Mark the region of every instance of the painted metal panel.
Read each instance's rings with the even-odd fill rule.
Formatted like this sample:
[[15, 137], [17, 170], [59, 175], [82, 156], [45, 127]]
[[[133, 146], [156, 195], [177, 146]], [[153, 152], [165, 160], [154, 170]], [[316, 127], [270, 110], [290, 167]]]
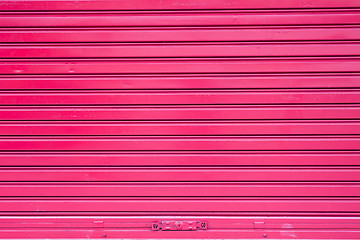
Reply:
[[211, 119], [222, 120], [231, 120], [236, 119], [240, 120], [265, 119], [306, 119], [310, 120], [315, 119], [360, 119], [360, 104], [354, 104], [343, 105], [339, 104], [333, 104], [291, 105], [286, 105], [147, 105], [149, 106], [140, 105], [131, 107], [127, 106], [100, 106], [96, 107], [90, 106], [9, 106], [0, 107], [0, 117], [4, 120], [180, 120], [207, 120]]
[[290, 197], [294, 196], [305, 197], [360, 197], [360, 187], [358, 183], [351, 182], [345, 183], [336, 183], [328, 182], [325, 184], [321, 184], [313, 182], [301, 183], [291, 183], [287, 182], [277, 183], [255, 183], [251, 182], [243, 183], [219, 183], [207, 182], [206, 184], [202, 183], [189, 182], [185, 183], [159, 183], [155, 182], [147, 183], [91, 183], [93, 184], [72, 182], [73, 183], [60, 182], [54, 183], [50, 187], [48, 183], [38, 183], [16, 182], [18, 183], [3, 182], [0, 186], [0, 197], [69, 197], [73, 196], [82, 197], [169, 197], [260, 197], [268, 196], [281, 197]]
[[347, 136], [336, 135], [323, 137], [321, 136], [297, 136], [285, 137], [255, 136], [251, 137], [245, 136], [238, 137], [208, 136], [197, 137], [189, 136], [160, 136], [140, 137], [136, 136], [126, 137], [98, 136], [76, 137], [69, 136], [69, 137], [0, 137], [0, 150], [5, 151], [27, 151], [31, 150], [40, 151], [74, 151], [78, 150], [82, 151], [93, 150], [99, 151], [103, 150], [112, 151], [169, 151], [167, 150], [180, 151], [188, 150], [192, 151], [201, 150], [207, 151], [214, 150], [219, 151], [236, 150], [240, 151], [249, 150], [265, 150], [269, 151], [276, 150], [359, 150], [360, 142], [360, 137], [351, 135]]
[[360, 134], [360, 121], [356, 120], [302, 120], [304, 121], [297, 120], [279, 121], [274, 120], [240, 121], [203, 120], [201, 121], [90, 121], [78, 121], [74, 122], [60, 121], [53, 122], [41, 121], [31, 122], [33, 121], [4, 121], [0, 122], [0, 135], [27, 135], [31, 136], [44, 135], [64, 135], [76, 135], [80, 136], [93, 135], [158, 135], [241, 135], [286, 135], [299, 134], [303, 135], [338, 134]]
[[124, 197], [120, 198], [113, 197], [83, 198], [55, 197], [39, 198], [40, 197], [11, 198], [7, 197], [0, 201], [0, 208], [5, 212], [41, 212], [45, 212], [49, 213], [58, 212], [65, 212], [72, 215], [77, 212], [99, 212], [106, 215], [107, 212], [130, 212], [129, 223], [132, 216], [137, 215], [142, 212], [150, 212], [155, 215], [161, 215], [162, 212], [172, 212], [172, 218], [176, 220], [178, 216], [182, 216], [187, 212], [207, 212], [212, 215], [210, 212], [230, 212], [234, 214], [261, 212], [269, 212], [270, 216], [274, 212], [286, 212], [289, 217], [295, 212], [302, 212], [305, 216], [307, 212], [316, 212], [321, 216], [327, 212], [335, 213], [339, 216], [349, 213], [356, 213], [360, 211], [360, 200], [356, 197], [346, 197], [342, 198], [326, 197], [309, 197], [286, 197], [257, 197], [227, 198], [215, 197], [199, 198], [174, 197], [128, 198]]
[[33, 152], [25, 151], [17, 152], [1, 151], [2, 166], [95, 166], [154, 166], [158, 167], [163, 166], [257, 166], [266, 166], [273, 165], [278, 166], [282, 165], [289, 166], [326, 166], [330, 165], [339, 166], [357, 166], [360, 155], [360, 151], [285, 151], [280, 151], [184, 151], [138, 151], [134, 152], [128, 151], [68, 151], [64, 152], [54, 151], [49, 152], [41, 151]]
[[255, 0], [250, 2], [246, 0], [240, 0], [236, 1], [228, 0], [210, 0], [205, 2], [201, 0], [140, 0], [128, 1], [106, 0], [97, 0], [93, 1], [85, 0], [79, 0], [75, 2], [72, 0], [59, 0], [55, 1], [41, 0], [18, 0], [12, 1], [4, 0], [0, 7], [1, 10], [149, 10], [153, 9], [157, 10], [166, 9], [232, 9], [255, 9], [278, 8], [343, 8], [360, 7], [360, 2], [357, 0], [349, 0], [345, 2], [338, 0], [326, 1], [328, 0], [310, 0], [306, 1], [300, 0], [285, 0], [281, 2], [274, 0], [266, 1], [265, 3], [261, 0]]
[[137, 167], [61, 167], [4, 167], [0, 168], [0, 180], [9, 182], [16, 181], [35, 181], [39, 182], [54, 181], [101, 182], [105, 181], [128, 182], [165, 181], [169, 180], [185, 182], [194, 181], [226, 181], [230, 182], [239, 181], [296, 181], [300, 178], [304, 181], [359, 181], [360, 177], [360, 168], [356, 167], [319, 167], [315, 166], [309, 167], [299, 167], [295, 168], [289, 167], [223, 167], [219, 166], [215, 167], [188, 167], [159, 167], [155, 168]]
[[261, 26], [255, 27], [198, 27], [191, 27], [185, 28], [181, 27], [149, 28], [90, 28], [12, 28], [4, 28], [0, 33], [0, 41], [3, 43], [44, 43], [48, 42], [67, 43], [74, 43], [79, 42], [90, 43], [106, 41], [111, 43], [116, 42], [132, 42], [136, 43], [151, 42], [171, 42], [186, 41], [190, 42], [213, 41], [234, 41], [236, 42], [243, 41], [316, 41], [325, 40], [358, 41], [360, 32], [359, 25], [345, 25], [341, 27], [337, 25], [324, 26], [318, 27], [309, 26], [305, 28], [298, 26], [286, 27], [288, 26], [268, 27]]
[[192, 74], [170, 75], [163, 74], [159, 75], [67, 75], [0, 75], [0, 89], [5, 90], [11, 90], [15, 89], [22, 90], [34, 89], [38, 90], [51, 89], [82, 89], [86, 90], [91, 89], [122, 89], [126, 90], [135, 89], [234, 89], [252, 89], [265, 88], [269, 89], [282, 88], [293, 88], [297, 89], [316, 88], [356, 88], [360, 86], [360, 78], [358, 73], [344, 74], [335, 73], [329, 74], [324, 73], [318, 74], [314, 73], [310, 74], [280, 74], [275, 75], [273, 74], [225, 74], [206, 74], [196, 75]]
[[22, 44], [4, 45], [0, 45], [0, 53], [3, 58], [65, 58], [116, 58], [120, 55], [124, 57], [134, 57], [138, 58], [145, 57], [186, 57], [190, 56], [197, 57], [248, 57], [256, 56], [260, 57], [271, 56], [329, 56], [360, 55], [360, 44], [356, 41], [339, 43], [325, 42], [318, 43], [295, 42], [281, 43], [273, 43], [269, 42], [265, 43], [226, 43], [192, 43], [188, 44], [184, 43], [180, 44], [173, 43], [131, 44], [89, 44], [73, 44], [69, 43], [54, 46], [53, 44], [38, 44], [26, 45]]
[[3, 0], [0, 6], [0, 238], [82, 238], [205, 239], [360, 239], [360, 0], [285, 0], [281, 1], [177, 0], [55, 0]]
[[166, 105], [191, 104], [189, 105], [238, 104], [307, 104], [311, 103], [318, 104], [328, 104], [335, 103], [340, 104], [345, 103], [356, 103], [360, 94], [360, 90], [328, 90], [320, 89], [318, 90], [274, 90], [270, 91], [266, 90], [208, 90], [196, 91], [192, 90], [152, 91], [58, 91], [46, 91], [48, 92], [34, 91], [30, 92], [24, 91], [19, 92], [15, 91], [0, 91], [0, 104], [3, 105], [98, 105], [162, 105], [166, 102]]
[[[224, 10], [220, 9], [214, 10], [183, 11], [179, 10], [174, 10], [165, 12], [147, 11], [106, 11], [100, 12], [94, 11], [83, 12], [79, 11], [63, 12], [38, 12], [34, 11], [30, 12], [0, 12], [0, 24], [4, 27], [98, 27], [121, 26], [137, 26], [141, 27], [146, 26], [194, 26], [196, 21], [196, 26], [240, 26], [263, 25], [285, 25], [326, 24], [359, 24], [359, 9], [324, 9], [320, 10], [303, 8], [305, 9], [291, 9], [281, 10], [277, 9], [269, 10], [265, 9], [257, 10]], [[13, 5], [17, 2], [13, 0]], [[321, 13], [321, 17], [316, 16]]]

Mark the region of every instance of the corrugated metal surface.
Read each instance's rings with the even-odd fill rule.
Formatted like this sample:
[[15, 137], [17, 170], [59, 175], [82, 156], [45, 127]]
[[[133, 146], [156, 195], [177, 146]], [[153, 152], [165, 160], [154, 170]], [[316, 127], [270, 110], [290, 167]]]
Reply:
[[[15, 0], [0, 2], [0, 216], [0, 238], [179, 238], [360, 239], [360, 0], [296, 0], [270, 1], [190, 0], [116, 0], [72, 1]], [[166, 231], [165, 224], [171, 227], [172, 231]]]

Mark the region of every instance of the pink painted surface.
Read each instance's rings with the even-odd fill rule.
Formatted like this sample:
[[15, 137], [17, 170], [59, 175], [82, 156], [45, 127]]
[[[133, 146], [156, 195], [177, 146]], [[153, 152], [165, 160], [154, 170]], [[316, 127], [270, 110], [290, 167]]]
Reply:
[[360, 239], [360, 0], [292, 0], [275, 1], [187, 0], [56, 0], [4, 0], [0, 4], [0, 238], [100, 238], [187, 239]]

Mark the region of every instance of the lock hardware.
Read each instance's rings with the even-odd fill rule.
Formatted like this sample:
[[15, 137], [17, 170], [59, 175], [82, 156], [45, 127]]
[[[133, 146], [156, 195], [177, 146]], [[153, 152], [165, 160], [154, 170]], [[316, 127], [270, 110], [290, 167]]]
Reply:
[[152, 223], [152, 230], [155, 231], [187, 231], [206, 230], [207, 228], [207, 222], [203, 221], [160, 221]]

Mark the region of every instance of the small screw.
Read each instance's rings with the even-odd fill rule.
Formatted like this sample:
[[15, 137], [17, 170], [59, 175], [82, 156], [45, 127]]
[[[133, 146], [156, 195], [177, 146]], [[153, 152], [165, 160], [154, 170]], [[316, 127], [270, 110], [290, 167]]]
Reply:
[[263, 237], [266, 238], [267, 236], [267, 234], [264, 234]]
[[204, 228], [206, 227], [206, 225], [203, 221], [201, 224], [201, 228], [205, 229]]
[[154, 223], [152, 227], [154, 228], [152, 229], [158, 229], [159, 227], [159, 225], [155, 223]]

